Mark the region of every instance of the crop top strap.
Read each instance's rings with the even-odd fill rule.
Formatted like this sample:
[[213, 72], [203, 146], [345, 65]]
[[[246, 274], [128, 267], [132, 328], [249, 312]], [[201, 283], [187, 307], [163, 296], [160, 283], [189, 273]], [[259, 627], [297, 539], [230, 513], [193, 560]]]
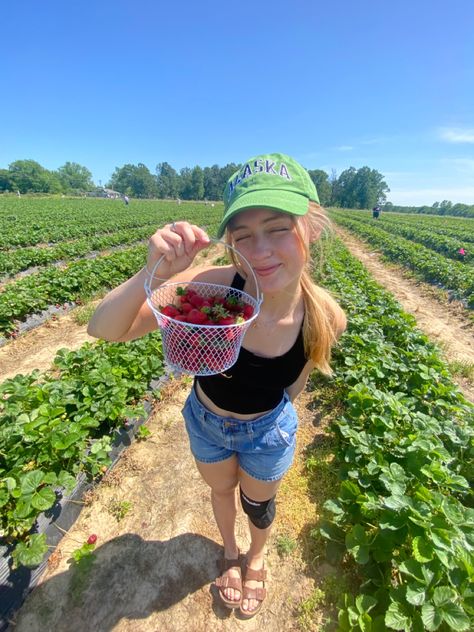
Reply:
[[236, 272], [233, 278], [231, 285], [232, 288], [242, 291], [245, 285], [246, 280], [237, 272]]

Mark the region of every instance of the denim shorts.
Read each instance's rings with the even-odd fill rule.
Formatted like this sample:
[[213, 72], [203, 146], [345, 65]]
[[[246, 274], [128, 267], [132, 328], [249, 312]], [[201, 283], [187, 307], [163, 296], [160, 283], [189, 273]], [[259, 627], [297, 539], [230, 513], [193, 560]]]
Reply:
[[269, 482], [281, 479], [292, 463], [295, 450], [298, 421], [296, 412], [286, 393], [276, 408], [252, 421], [244, 421], [231, 417], [222, 417], [213, 413], [203, 406], [193, 388], [185, 403], [182, 412], [189, 437], [192, 454], [199, 461], [205, 463], [216, 463], [224, 460], [235, 454], [242, 469], [253, 478]]

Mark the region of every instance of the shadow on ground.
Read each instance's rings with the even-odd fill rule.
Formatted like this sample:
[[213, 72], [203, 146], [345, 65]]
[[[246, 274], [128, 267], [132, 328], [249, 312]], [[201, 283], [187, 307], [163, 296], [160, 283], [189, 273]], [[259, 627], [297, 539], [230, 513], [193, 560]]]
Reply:
[[[187, 533], [174, 537], [167, 541], [145, 541], [140, 536], [128, 533], [116, 538], [96, 549], [94, 563], [89, 566], [76, 566], [72, 564], [69, 571], [56, 575], [36, 588], [30, 597], [33, 602], [26, 617], [19, 616], [14, 631], [52, 630], [73, 632], [86, 629], [107, 632], [113, 629], [121, 619], [135, 620], [148, 618], [153, 612], [166, 610], [213, 581], [216, 575], [217, 562], [222, 550], [218, 544], [208, 538], [195, 534]], [[61, 619], [54, 620], [58, 610], [54, 606], [58, 601], [62, 601]]]

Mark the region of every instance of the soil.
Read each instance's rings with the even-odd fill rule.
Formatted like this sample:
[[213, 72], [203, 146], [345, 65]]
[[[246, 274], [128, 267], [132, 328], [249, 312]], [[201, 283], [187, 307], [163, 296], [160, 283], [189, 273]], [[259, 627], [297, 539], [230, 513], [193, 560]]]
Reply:
[[[435, 343], [440, 347], [441, 355], [450, 363], [457, 362], [474, 365], [474, 323], [469, 317], [467, 311], [459, 301], [448, 301], [447, 294], [432, 286], [412, 278], [402, 267], [382, 261], [382, 254], [355, 237], [346, 230], [339, 227], [335, 230], [352, 254], [361, 261], [378, 283], [391, 292], [406, 311], [414, 316], [420, 329]], [[474, 385], [472, 381], [458, 376], [453, 377], [469, 400], [474, 402]]]
[[[327, 441], [325, 422], [311, 404], [312, 395], [304, 392], [296, 402], [300, 423], [295, 464], [282, 485], [278, 498], [277, 518], [268, 547], [267, 563], [269, 592], [262, 612], [255, 619], [243, 620], [220, 604], [212, 583], [217, 574], [217, 563], [222, 554], [219, 535], [213, 519], [208, 489], [196, 470], [183, 426], [181, 410], [190, 388], [190, 379], [170, 381], [146, 424], [152, 434], [147, 440], [135, 441], [85, 500], [80, 516], [50, 557], [47, 570], [12, 622], [11, 630], [17, 632], [52, 630], [56, 632], [81, 632], [86, 629], [96, 632], [198, 632], [234, 630], [285, 632], [302, 630], [298, 617], [298, 605], [309, 596], [322, 578], [336, 571], [324, 562], [314, 574], [311, 556], [299, 546], [290, 554], [280, 557], [277, 546], [281, 535], [296, 540], [316, 523], [318, 510], [307, 489], [301, 490], [306, 448], [309, 444], [320, 445]], [[403, 277], [400, 270], [381, 264], [378, 255], [345, 233], [344, 240], [351, 250], [418, 320], [420, 328], [442, 345], [449, 357], [474, 361], [472, 327], [456, 305], [441, 306], [423, 285]], [[83, 326], [78, 326], [70, 314], [23, 335], [0, 350], [0, 383], [7, 377], [36, 368], [46, 371], [60, 347], [77, 348], [90, 339]], [[94, 564], [84, 569], [71, 564], [71, 554], [93, 533], [98, 536]], [[244, 553], [248, 546], [248, 533], [244, 516], [238, 512], [238, 543]], [[316, 609], [306, 630], [313, 632], [321, 629], [327, 613]], [[287, 509], [293, 500], [300, 505], [298, 519]], [[473, 395], [472, 385], [466, 384], [468, 394]]]

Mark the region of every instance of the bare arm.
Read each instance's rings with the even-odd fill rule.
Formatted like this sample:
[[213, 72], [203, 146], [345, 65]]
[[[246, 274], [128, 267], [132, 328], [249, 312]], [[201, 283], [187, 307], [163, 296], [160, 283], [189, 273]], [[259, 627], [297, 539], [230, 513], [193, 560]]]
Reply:
[[[149, 275], [143, 268], [138, 273], [110, 292], [97, 307], [88, 325], [88, 333], [92, 336], [110, 341], [125, 341], [140, 337], [156, 328], [156, 322], [151, 310], [146, 302], [144, 284]], [[175, 277], [179, 281], [179, 274], [189, 267], [197, 253], [209, 245], [209, 238], [203, 230], [186, 222], [177, 222], [174, 228], [170, 225], [156, 231], [149, 241], [149, 249], [146, 268], [151, 272], [160, 258], [165, 257], [154, 274], [162, 280], [152, 280], [151, 288], [158, 286], [165, 280]]]

